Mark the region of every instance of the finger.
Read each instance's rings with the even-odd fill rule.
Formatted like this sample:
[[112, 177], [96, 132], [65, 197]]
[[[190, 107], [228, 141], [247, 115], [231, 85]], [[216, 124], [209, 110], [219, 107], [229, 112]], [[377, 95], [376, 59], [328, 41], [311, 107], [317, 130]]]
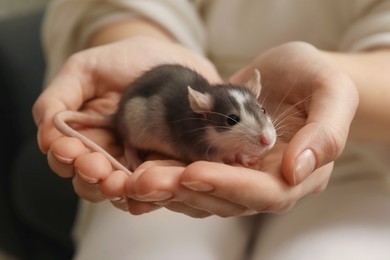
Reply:
[[[149, 168], [158, 166], [162, 167], [167, 166], [172, 166], [185, 167], [185, 164], [179, 161], [175, 160], [160, 160], [156, 158], [159, 158], [158, 155], [154, 154], [152, 154], [147, 158], [151, 159], [141, 164], [141, 165], [136, 169], [141, 171]], [[154, 158], [156, 159], [153, 159]]]
[[174, 212], [180, 213], [184, 214], [193, 218], [205, 218], [211, 216], [212, 214], [206, 211], [195, 208], [184, 204], [180, 202], [171, 202], [165, 205], [164, 206], [164, 207]]
[[180, 202], [165, 201], [161, 202], [144, 202], [132, 199], [128, 199], [128, 210], [131, 214], [136, 215], [140, 215], [154, 211], [164, 207], [172, 211], [177, 213], [181, 213], [194, 218], [204, 218], [209, 216], [213, 214], [206, 211], [200, 210], [184, 204]]
[[111, 165], [107, 159], [103, 155], [99, 153], [90, 153], [79, 156], [74, 162], [75, 172], [76, 173], [73, 179], [73, 186], [77, 194], [82, 198], [91, 202], [97, 202], [105, 199], [101, 192], [98, 184], [100, 180], [104, 180], [111, 173], [112, 169]]
[[128, 211], [128, 207], [127, 198], [123, 197], [122, 198], [112, 199], [110, 201], [113, 206], [123, 211]]
[[131, 199], [128, 199], [127, 204], [127, 208], [129, 212], [130, 213], [134, 215], [143, 215], [141, 214], [149, 213], [162, 207], [162, 206], [154, 204], [155, 203], [149, 202], [144, 202]]
[[99, 187], [96, 183], [89, 183], [85, 181], [77, 174], [73, 177], [72, 181], [74, 190], [79, 197], [90, 202], [99, 202], [103, 200], [104, 200], [104, 198], [101, 193]]
[[[152, 161], [147, 161], [142, 164], [137, 168], [126, 182], [125, 187], [125, 191], [126, 195], [130, 197], [139, 195], [144, 196], [149, 193], [154, 192], [158, 193], [158, 191], [153, 189], [158, 185], [162, 189], [166, 188], [171, 190], [178, 185], [178, 180], [177, 178], [180, 174], [184, 166], [184, 164], [178, 161], [172, 160], [156, 160]], [[162, 176], [159, 178], [155, 177], [158, 174]], [[165, 198], [167, 196], [163, 196], [164, 198], [158, 200], [164, 200]], [[164, 191], [165, 190], [161, 190], [163, 195]], [[148, 199], [146, 195], [145, 199]]]
[[125, 187], [125, 192], [128, 197], [136, 199], [142, 201], [163, 201], [171, 198], [174, 196], [174, 192], [180, 185], [179, 181], [179, 177], [182, 171], [183, 171], [183, 167], [173, 166], [163, 166], [157, 165], [153, 162], [147, 162], [142, 165], [134, 171], [134, 173], [130, 176], [126, 182]]
[[[169, 200], [169, 204], [166, 206], [167, 208], [177, 212], [183, 213], [192, 217], [203, 217], [211, 215], [216, 215], [222, 217], [244, 216], [253, 214], [256, 212], [243, 205], [238, 204], [224, 198], [220, 198], [215, 196], [211, 193], [207, 193], [195, 191], [186, 188], [182, 188], [175, 191], [175, 196]], [[162, 204], [158, 202], [161, 206]]]
[[59, 161], [66, 164], [70, 164], [73, 163], [76, 158], [81, 155], [86, 153], [86, 149], [85, 147], [79, 139], [70, 137], [62, 137], [52, 142], [50, 149], [52, 153], [57, 159]]
[[[46, 153], [50, 146], [51, 142], [57, 138], [62, 135], [57, 130], [54, 126], [52, 121], [54, 116], [57, 112], [70, 109], [70, 107], [77, 107], [75, 110], [81, 105], [79, 101], [74, 102], [70, 98], [79, 99], [74, 94], [79, 92], [73, 87], [72, 91], [63, 92], [60, 87], [51, 86], [44, 91], [38, 99], [33, 107], [33, 113], [36, 124], [38, 127], [38, 143], [40, 148], [42, 152]], [[67, 99], [64, 98], [69, 95]]]
[[49, 151], [47, 155], [48, 163], [49, 166], [51, 170], [61, 177], [66, 178], [73, 177], [75, 172], [74, 173], [74, 168], [73, 164], [70, 164], [61, 162]]
[[[183, 187], [180, 183], [180, 176], [183, 170], [183, 167], [170, 166], [176, 162], [168, 161], [150, 161], [140, 166], [129, 179], [126, 185], [126, 194], [135, 200], [143, 202], [150, 202], [165, 206], [173, 211], [179, 212], [194, 217], [204, 217], [212, 214], [224, 217], [247, 215], [249, 209], [235, 203], [207, 194], [196, 192]], [[135, 208], [131, 210], [133, 214], [136, 212], [140, 214], [139, 208]], [[181, 165], [180, 162], [175, 164]]]
[[74, 168], [73, 163], [76, 158], [81, 155], [85, 153], [85, 148], [78, 139], [66, 137], [58, 139], [52, 143], [51, 147], [48, 153], [48, 163], [51, 169], [61, 177], [72, 177], [74, 174]]
[[348, 136], [349, 128], [355, 113], [358, 103], [358, 99], [355, 88], [352, 82], [345, 76], [333, 71], [333, 74], [326, 78], [321, 77], [318, 81], [317, 89], [313, 91], [313, 98], [310, 105], [308, 119], [306, 125], [298, 131], [289, 144], [286, 149], [282, 163], [283, 175], [288, 183], [295, 185], [301, 182], [316, 169], [337, 159], [344, 148]]
[[120, 200], [124, 198], [125, 197], [124, 188], [126, 181], [129, 177], [129, 175], [123, 171], [119, 170], [116, 170], [108, 175], [107, 177], [99, 182], [99, 186], [102, 193], [106, 198], [112, 201]]
[[38, 140], [40, 149], [46, 153], [52, 141], [60, 135], [58, 131], [54, 128], [52, 121], [55, 114], [60, 111], [67, 110], [78, 110], [86, 100], [90, 99], [95, 94], [92, 86], [90, 77], [85, 73], [83, 73], [84, 69], [83, 59], [78, 58], [80, 55], [73, 55], [65, 64], [63, 68], [56, 78], [54, 79], [38, 98], [33, 106], [32, 112], [35, 123], [38, 127]]
[[52, 142], [62, 136], [63, 136], [60, 132], [56, 130], [51, 122], [48, 123], [41, 123], [38, 125], [37, 138], [38, 145], [41, 152], [45, 154], [47, 153]]
[[75, 168], [75, 171], [80, 178], [84, 181], [88, 183], [95, 184], [102, 180], [106, 179], [112, 171], [112, 167], [110, 163], [105, 156], [100, 153], [95, 152], [91, 153], [84, 154], [80, 156], [76, 159], [74, 164]]
[[[328, 164], [323, 166], [316, 170], [301, 183], [301, 184], [304, 188], [305, 189], [307, 194], [317, 194], [323, 192], [326, 188], [329, 182], [331, 174], [333, 169], [334, 163], [330, 163]], [[314, 189], [312, 188], [315, 187]]]
[[[281, 177], [276, 177], [270, 174], [249, 169], [221, 164], [208, 162], [196, 162], [187, 167], [182, 176], [181, 183], [185, 186], [192, 190], [207, 193], [236, 204], [244, 206], [249, 209], [258, 212], [282, 212], [288, 210], [303, 194], [301, 187], [294, 187], [287, 185]], [[252, 212], [242, 212], [242, 214], [249, 214]]]
[[136, 207], [132, 204], [131, 214], [141, 214], [149, 212], [149, 207], [141, 206], [141, 202], [150, 203], [155, 203], [176, 212], [182, 213], [192, 217], [199, 217], [203, 218], [212, 214], [224, 217], [248, 215], [248, 209], [241, 205], [207, 194], [190, 190], [182, 186], [179, 182], [182, 168], [156, 166], [143, 171], [138, 177], [139, 171], [134, 172], [136, 180], [129, 184], [133, 186], [132, 193], [128, 193], [131, 198], [140, 202]]

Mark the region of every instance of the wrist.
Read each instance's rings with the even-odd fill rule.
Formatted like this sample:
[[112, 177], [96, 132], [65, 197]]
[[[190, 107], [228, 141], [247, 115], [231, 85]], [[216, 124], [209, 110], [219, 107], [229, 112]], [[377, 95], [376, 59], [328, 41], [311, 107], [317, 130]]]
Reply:
[[390, 117], [388, 112], [390, 108], [390, 103], [388, 99], [390, 95], [390, 90], [387, 85], [390, 80], [390, 75], [384, 71], [390, 70], [390, 53], [389, 49], [378, 49], [364, 52], [354, 53], [349, 53], [323, 52], [326, 57], [338, 68], [351, 78], [354, 83], [359, 96], [359, 105], [350, 129], [350, 137], [357, 140], [370, 141], [390, 142], [390, 138], [388, 132], [390, 129]]
[[140, 18], [118, 22], [105, 26], [94, 33], [89, 40], [87, 46], [90, 47], [94, 47], [122, 40], [136, 36], [146, 36], [153, 37], [160, 40], [174, 42], [175, 40], [173, 36], [167, 31], [155, 23], [151, 21]]

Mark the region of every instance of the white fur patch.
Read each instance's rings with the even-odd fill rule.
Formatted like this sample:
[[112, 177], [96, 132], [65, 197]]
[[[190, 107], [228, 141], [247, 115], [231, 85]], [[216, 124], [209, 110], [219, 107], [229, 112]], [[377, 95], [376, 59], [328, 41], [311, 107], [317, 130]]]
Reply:
[[244, 104], [250, 99], [250, 95], [248, 93], [244, 93], [240, 91], [236, 90], [230, 90], [230, 94], [236, 99], [240, 106], [241, 123], [250, 128], [252, 127], [256, 127], [258, 124], [256, 121], [255, 117], [251, 114], [247, 113], [247, 111], [244, 107]]
[[229, 91], [230, 93], [237, 101], [241, 106], [249, 99], [249, 95], [246, 93], [244, 93], [238, 90], [237, 90], [234, 89]]

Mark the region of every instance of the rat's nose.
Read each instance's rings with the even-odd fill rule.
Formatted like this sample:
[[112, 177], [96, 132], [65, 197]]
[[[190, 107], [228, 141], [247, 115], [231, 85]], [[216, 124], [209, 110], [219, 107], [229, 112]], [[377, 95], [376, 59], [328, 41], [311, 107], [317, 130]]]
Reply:
[[274, 145], [276, 141], [276, 133], [275, 129], [271, 128], [273, 129], [266, 129], [261, 132], [258, 133], [258, 144], [264, 148], [269, 149], [271, 149]]
[[271, 144], [271, 141], [269, 140], [270, 139], [264, 136], [260, 136], [260, 140], [259, 141], [262, 146], [267, 146]]
[[267, 146], [271, 145], [272, 141], [270, 140], [272, 139], [264, 135], [261, 135], [259, 138], [259, 143], [263, 146]]

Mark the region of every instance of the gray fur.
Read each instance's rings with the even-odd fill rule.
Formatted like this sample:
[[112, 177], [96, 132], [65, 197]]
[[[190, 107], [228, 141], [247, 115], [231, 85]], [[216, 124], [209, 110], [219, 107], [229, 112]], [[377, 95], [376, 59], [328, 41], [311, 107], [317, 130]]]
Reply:
[[[139, 151], [153, 151], [165, 154], [187, 162], [202, 160], [224, 161], [225, 153], [236, 153], [227, 144], [216, 145], [219, 142], [210, 139], [210, 133], [218, 133], [226, 135], [238, 126], [227, 125], [227, 116], [232, 115], [246, 116], [241, 114], [241, 107], [244, 106], [247, 113], [255, 117], [258, 125], [264, 125], [264, 116], [254, 94], [246, 87], [227, 84], [211, 86], [204, 78], [194, 71], [179, 65], [161, 65], [146, 72], [128, 88], [119, 104], [119, 108], [115, 118], [116, 125], [126, 147], [133, 146]], [[212, 111], [192, 111], [188, 96], [188, 86], [201, 93], [207, 93], [212, 97], [210, 105]], [[242, 96], [249, 97], [244, 104], [240, 103], [230, 90], [241, 92]], [[232, 139], [232, 143], [236, 146], [238, 142]]]

